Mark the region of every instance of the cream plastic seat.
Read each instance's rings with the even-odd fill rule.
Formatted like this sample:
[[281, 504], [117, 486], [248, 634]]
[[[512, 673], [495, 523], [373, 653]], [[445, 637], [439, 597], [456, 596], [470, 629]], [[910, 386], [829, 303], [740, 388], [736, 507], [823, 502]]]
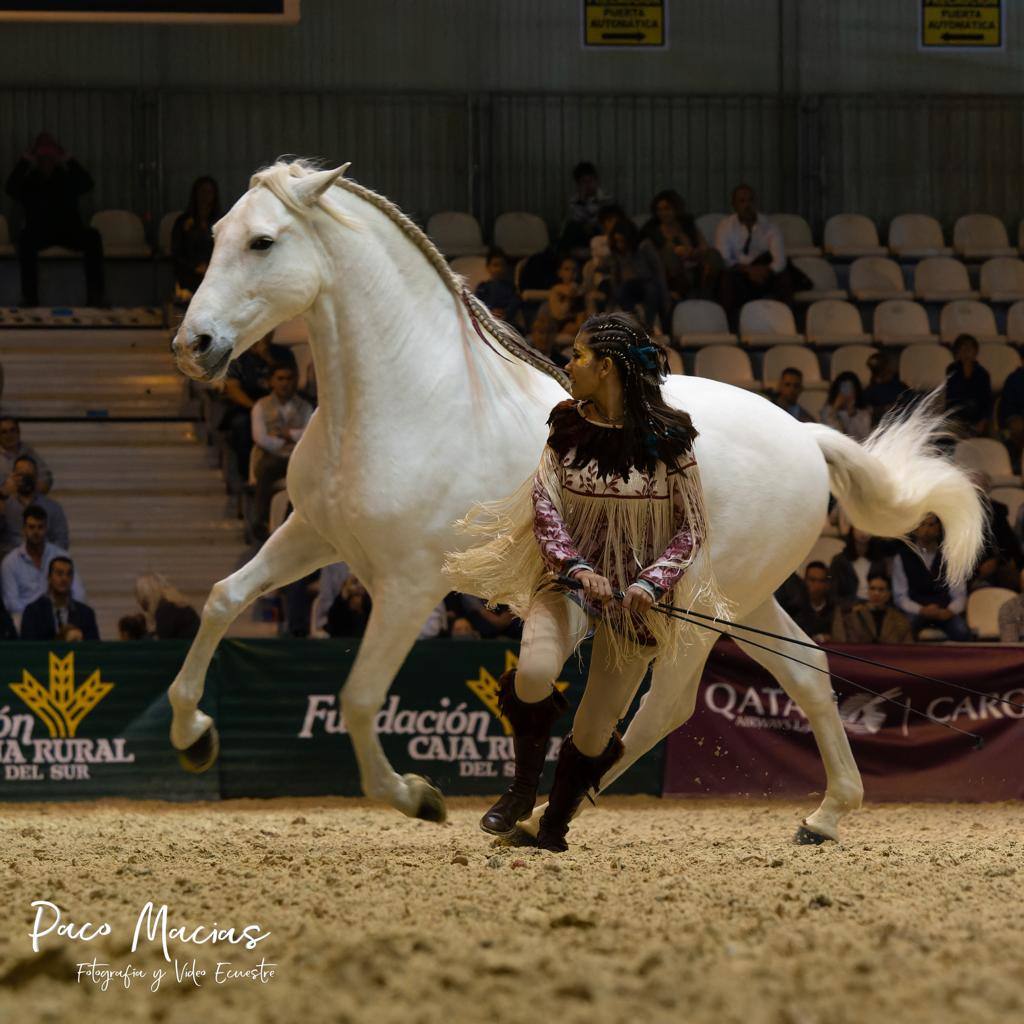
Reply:
[[1007, 316], [1007, 340], [1012, 343], [1017, 344], [1024, 344], [1024, 299], [1013, 304], [1008, 311]]
[[15, 248], [11, 242], [8, 223], [6, 217], [0, 214], [0, 257], [6, 257], [15, 255]]
[[992, 438], [969, 438], [958, 442], [954, 450], [954, 461], [965, 468], [983, 471], [989, 476], [994, 487], [1013, 486], [1020, 483], [1020, 477], [1013, 473], [1008, 452], [1003, 443]]
[[702, 347], [708, 345], [736, 344], [737, 336], [729, 331], [726, 314], [723, 308], [717, 303], [705, 300], [686, 300], [677, 304], [673, 312], [672, 325], [672, 336], [684, 347]]
[[880, 303], [874, 311], [873, 334], [876, 342], [885, 345], [913, 345], [923, 343], [934, 343], [938, 341], [938, 336], [930, 330], [927, 314], [923, 306], [915, 302], [902, 300], [888, 300]]
[[1000, 340], [993, 311], [987, 304], [973, 300], [957, 300], [948, 303], [943, 307], [940, 317], [940, 337], [943, 342], [952, 343], [960, 334], [972, 334], [979, 342]]
[[102, 236], [104, 257], [143, 258], [151, 255], [150, 246], [146, 243], [143, 221], [134, 213], [127, 210], [103, 210], [93, 215], [90, 223]]
[[743, 387], [749, 390], [759, 390], [753, 374], [751, 362], [748, 353], [738, 346], [714, 345], [697, 351], [695, 362], [695, 375]]
[[997, 392], [1001, 391], [1008, 375], [1018, 369], [1021, 365], [1020, 355], [1016, 348], [1002, 341], [979, 344], [979, 350], [978, 361], [989, 373], [993, 390]]
[[429, 220], [427, 226], [427, 234], [446, 257], [469, 255], [483, 255], [486, 251], [482, 238], [480, 226], [475, 217], [467, 213], [451, 211], [435, 213]]
[[870, 381], [871, 372], [868, 366], [868, 359], [877, 351], [873, 346], [862, 344], [852, 344], [839, 347], [832, 353], [830, 367], [830, 379], [834, 380], [845, 372], [854, 372], [859, 378], [863, 386], [867, 386]]
[[971, 288], [966, 266], [958, 260], [952, 258], [930, 257], [921, 260], [916, 266], [914, 272], [914, 285], [915, 295], [920, 301], [935, 302], [944, 302], [962, 299], [978, 299], [979, 292]]
[[824, 233], [824, 248], [826, 253], [839, 258], [853, 258], [871, 256], [884, 256], [888, 254], [888, 248], [880, 244], [877, 229], [873, 221], [863, 215], [852, 213], [842, 213], [830, 217], [826, 223]]
[[862, 257], [855, 260], [850, 268], [849, 284], [852, 295], [860, 301], [883, 301], [891, 299], [912, 299], [912, 293], [906, 286], [902, 270], [895, 261], [884, 257]]
[[952, 255], [952, 249], [945, 244], [940, 224], [935, 218], [924, 214], [903, 214], [894, 218], [889, 226], [888, 241], [890, 250], [897, 256], [903, 259], [919, 259]]
[[466, 286], [471, 293], [475, 291], [476, 287], [488, 278], [486, 259], [482, 256], [461, 256], [452, 260], [450, 265], [452, 270], [466, 279]]
[[805, 337], [797, 332], [792, 310], [782, 302], [769, 299], [760, 299], [744, 304], [740, 312], [739, 326], [741, 342], [749, 346], [762, 347], [785, 343], [805, 343]]
[[762, 369], [762, 382], [766, 388], [775, 388], [784, 370], [791, 367], [802, 371], [805, 391], [828, 391], [829, 384], [822, 379], [818, 359], [815, 353], [806, 346], [787, 344], [781, 344], [768, 349], [764, 354]]
[[946, 379], [947, 369], [952, 359], [950, 352], [943, 346], [936, 344], [917, 344], [904, 349], [899, 358], [899, 378], [912, 389], [927, 392], [944, 383]]
[[976, 260], [1017, 255], [1018, 250], [1010, 245], [1006, 227], [1000, 219], [990, 214], [973, 213], [962, 216], [955, 222], [953, 236], [953, 247], [957, 254], [968, 260]]
[[182, 211], [172, 211], [165, 214], [161, 219], [158, 231], [158, 249], [160, 254], [166, 256], [171, 255], [173, 228], [177, 218], [181, 215]]
[[979, 640], [998, 638], [1000, 634], [998, 620], [999, 609], [1008, 601], [1017, 596], [1014, 591], [999, 587], [984, 587], [972, 592], [968, 598], [966, 611], [967, 625], [976, 633]]
[[504, 250], [508, 256], [515, 258], [532, 255], [547, 249], [550, 243], [548, 229], [543, 219], [534, 214], [521, 211], [511, 211], [497, 216], [494, 227], [494, 244]]
[[982, 265], [980, 273], [980, 290], [982, 296], [993, 302], [1014, 302], [1024, 299], [1024, 261], [1014, 258], [1002, 257], [989, 260]]
[[1021, 508], [1024, 503], [1024, 487], [1016, 486], [1007, 486], [1003, 487], [993, 487], [990, 493], [991, 499], [1002, 503], [1008, 507], [1008, 519], [1011, 524], [1015, 523]]
[[847, 291], [839, 287], [835, 271], [831, 264], [823, 258], [814, 256], [800, 256], [792, 259], [793, 264], [811, 279], [813, 287], [809, 290], [795, 292], [794, 298], [796, 302], [809, 303], [819, 300], [832, 299], [842, 300], [847, 298]]
[[769, 214], [768, 219], [776, 225], [782, 233], [785, 252], [788, 258], [820, 256], [822, 249], [814, 244], [810, 224], [800, 215], [783, 213]]
[[845, 301], [827, 299], [813, 303], [807, 311], [806, 324], [806, 333], [808, 341], [819, 347], [833, 347], [842, 345], [871, 342], [870, 335], [864, 332], [860, 312], [853, 304]]
[[718, 225], [723, 220], [729, 215], [725, 213], [712, 212], [704, 214], [696, 218], [696, 227], [705, 240], [709, 245], [713, 246]]

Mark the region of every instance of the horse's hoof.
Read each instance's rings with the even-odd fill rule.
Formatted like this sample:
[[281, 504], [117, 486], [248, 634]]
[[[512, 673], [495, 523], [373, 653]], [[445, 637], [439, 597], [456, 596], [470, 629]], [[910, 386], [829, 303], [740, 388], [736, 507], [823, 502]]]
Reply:
[[188, 747], [178, 752], [178, 759], [182, 768], [190, 773], [197, 774], [203, 773], [213, 766], [217, 759], [220, 747], [218, 730], [212, 725], [195, 741]]
[[416, 818], [437, 823], [442, 823], [446, 821], [447, 815], [445, 801], [442, 793], [430, 780], [422, 776], [414, 774], [406, 774], [403, 779], [408, 783], [416, 786], [419, 792], [419, 802], [415, 811], [412, 816]]
[[821, 845], [826, 842], [835, 840], [830, 837], [814, 831], [808, 828], [804, 824], [798, 827], [793, 840], [796, 845]]

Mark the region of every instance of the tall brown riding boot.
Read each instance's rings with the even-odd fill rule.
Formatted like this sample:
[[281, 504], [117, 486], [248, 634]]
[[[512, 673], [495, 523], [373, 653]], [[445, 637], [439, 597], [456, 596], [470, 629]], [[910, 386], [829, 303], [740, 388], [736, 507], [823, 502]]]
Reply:
[[515, 693], [515, 670], [508, 670], [499, 679], [499, 708], [513, 727], [516, 770], [513, 784], [484, 815], [480, 823], [481, 830], [493, 835], [508, 836], [512, 834], [518, 822], [528, 818], [533, 810], [552, 727], [568, 708], [568, 700], [555, 688], [551, 694], [539, 702], [527, 703], [520, 700]]
[[588, 790], [597, 788], [602, 777], [621, 757], [624, 749], [621, 738], [616, 730], [603, 752], [595, 757], [587, 757], [578, 750], [573, 742], [571, 733], [566, 736], [560, 749], [553, 786], [548, 799], [548, 805], [540, 821], [537, 837], [537, 847], [555, 852], [565, 852], [568, 848], [565, 837], [572, 819]]

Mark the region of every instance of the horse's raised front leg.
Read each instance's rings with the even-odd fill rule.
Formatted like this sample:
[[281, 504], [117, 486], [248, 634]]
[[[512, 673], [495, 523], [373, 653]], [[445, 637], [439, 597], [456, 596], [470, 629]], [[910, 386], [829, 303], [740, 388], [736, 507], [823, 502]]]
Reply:
[[214, 585], [203, 608], [201, 624], [184, 663], [168, 692], [172, 708], [171, 743], [178, 751], [183, 767], [191, 771], [204, 771], [215, 762], [218, 750], [218, 740], [212, 719], [197, 708], [203, 694], [206, 673], [217, 645], [232, 622], [260, 595], [298, 579], [340, 557], [299, 515], [293, 513], [250, 561], [230, 576]]
[[[447, 592], [436, 566], [432, 571], [437, 578], [424, 590], [424, 575], [414, 566], [403, 567], [403, 578], [373, 583], [371, 615], [354, 664], [341, 692], [341, 703], [345, 725], [351, 739], [359, 767], [362, 789], [367, 797], [388, 803], [408, 816], [443, 822], [446, 814], [443, 798], [439, 790], [418, 774], [399, 776], [388, 761], [374, 728], [375, 719], [383, 704], [392, 682], [429, 615]], [[410, 588], [414, 580], [420, 586], [414, 591]]]
[[[809, 721], [825, 768], [827, 783], [824, 799], [818, 809], [805, 820], [796, 837], [799, 843], [819, 843], [826, 839], [837, 840], [840, 817], [860, 807], [863, 796], [863, 785], [832, 691], [827, 657], [823, 651], [796, 647], [782, 642], [757, 638], [757, 642], [775, 647], [816, 668], [804, 667], [784, 656], [748, 646], [736, 633], [735, 638], [744, 652], [773, 675], [783, 689], [799, 706]], [[773, 598], [742, 619], [745, 624], [806, 642], [811, 640]]]

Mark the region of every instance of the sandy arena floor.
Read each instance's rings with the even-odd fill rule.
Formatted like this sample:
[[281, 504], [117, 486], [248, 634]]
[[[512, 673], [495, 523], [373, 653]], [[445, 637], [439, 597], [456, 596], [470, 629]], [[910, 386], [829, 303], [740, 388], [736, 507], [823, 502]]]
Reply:
[[[601, 1024], [628, 1020], [726, 1024], [824, 1024], [1024, 1020], [1024, 973], [1020, 961], [1024, 805], [874, 805], [850, 819], [842, 846], [796, 847], [788, 842], [806, 805], [608, 799], [576, 825], [574, 850], [562, 856], [495, 846], [475, 826], [484, 801], [455, 800], [445, 827], [403, 819], [392, 811], [351, 800], [238, 801], [186, 806], [113, 802], [91, 805], [4, 805], [0, 818], [0, 1022], [40, 1022], [334, 1022], [465, 1022]], [[157, 941], [130, 952], [135, 921], [147, 900], [169, 904], [169, 925], [242, 927], [255, 921], [271, 934], [254, 949], [171, 942], [171, 955], [208, 971], [197, 986], [165, 963]], [[87, 942], [48, 936], [31, 952], [32, 900], [51, 900], [75, 923], [109, 921], [112, 934]], [[126, 990], [118, 977], [105, 992], [87, 978], [76, 983], [77, 964], [95, 959], [119, 969], [129, 964], [147, 975]], [[278, 972], [267, 981], [213, 979], [218, 959], [248, 970], [262, 958]], [[153, 969], [169, 972], [156, 994], [150, 991]]]

